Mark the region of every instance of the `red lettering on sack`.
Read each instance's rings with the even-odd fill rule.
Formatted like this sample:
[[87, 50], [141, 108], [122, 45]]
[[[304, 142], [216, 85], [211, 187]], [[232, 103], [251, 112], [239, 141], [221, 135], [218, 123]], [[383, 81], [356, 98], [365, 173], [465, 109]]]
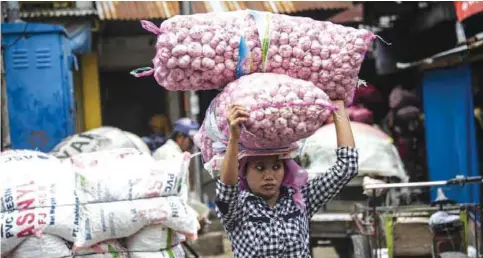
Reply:
[[17, 200], [21, 199], [22, 197], [28, 193], [30, 193], [34, 191], [32, 190], [22, 190], [18, 189], [17, 191], [18, 195], [17, 196]]
[[19, 216], [16, 221], [16, 223], [18, 226], [22, 226], [23, 225], [27, 222], [28, 224], [32, 224], [33, 220], [34, 222], [35, 217], [34, 213], [27, 213], [27, 214], [23, 216]]
[[[16, 237], [19, 238], [34, 235], [35, 230], [35, 226], [36, 216], [33, 209], [35, 204], [35, 195], [38, 189], [45, 189], [45, 187], [36, 188], [34, 180], [29, 182], [29, 183], [17, 186], [17, 207], [19, 211], [19, 214], [15, 221], [17, 226], [23, 228], [23, 229], [16, 233]], [[33, 192], [32, 196], [28, 195]]]
[[31, 207], [34, 202], [34, 199], [29, 199], [24, 201], [18, 202], [18, 204], [17, 205], [20, 211], [31, 208], [34, 208], [32, 207]]
[[21, 231], [17, 234], [17, 238], [25, 237], [29, 236], [34, 235], [35, 228], [33, 225]]
[[41, 213], [37, 215], [39, 216], [37, 217], [41, 217], [42, 218], [38, 218], [38, 224], [40, 225], [44, 225], [48, 223], [44, 220], [47, 216], [47, 214], [45, 213]]
[[[25, 195], [29, 193], [34, 192], [34, 190], [33, 189], [27, 190], [17, 189], [17, 198], [16, 198], [17, 200], [21, 199]], [[26, 185], [22, 185], [17, 187], [18, 188], [25, 186], [28, 186]], [[33, 182], [30, 183], [33, 184]]]

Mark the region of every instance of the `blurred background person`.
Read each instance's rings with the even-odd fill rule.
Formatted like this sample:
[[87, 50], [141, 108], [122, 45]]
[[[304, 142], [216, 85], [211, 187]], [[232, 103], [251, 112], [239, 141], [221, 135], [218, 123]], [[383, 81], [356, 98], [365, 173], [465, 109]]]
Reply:
[[152, 152], [153, 152], [163, 145], [168, 139], [171, 134], [172, 128], [170, 120], [166, 116], [162, 114], [156, 114], [151, 117], [150, 121], [151, 135], [143, 137], [144, 142], [146, 143]]
[[174, 128], [171, 134], [171, 138], [166, 140], [165, 143], [154, 151], [153, 156], [156, 160], [162, 160], [172, 158], [182, 154], [184, 152], [190, 152], [193, 147], [193, 137], [198, 131], [201, 126], [190, 118], [181, 118], [175, 122]]

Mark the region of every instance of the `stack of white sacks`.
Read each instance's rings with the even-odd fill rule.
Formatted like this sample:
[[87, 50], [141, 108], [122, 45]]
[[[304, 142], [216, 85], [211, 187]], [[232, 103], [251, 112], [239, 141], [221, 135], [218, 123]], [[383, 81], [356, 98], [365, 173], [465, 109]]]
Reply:
[[144, 142], [141, 138], [129, 132], [121, 130], [114, 127], [105, 126], [93, 129], [77, 134], [68, 137], [54, 147], [50, 153], [61, 160], [81, 153], [87, 153], [104, 150], [110, 150], [120, 148], [133, 148], [145, 153], [150, 153], [149, 147]]
[[196, 239], [199, 226], [196, 214], [187, 204], [187, 175], [190, 157], [188, 153], [176, 160], [164, 161], [155, 161], [150, 155], [131, 148], [126, 148], [75, 155], [62, 161], [51, 155], [33, 151], [8, 151], [0, 154], [1, 206], [1, 257], [18, 258], [94, 257], [185, 257], [180, 243], [186, 239]]

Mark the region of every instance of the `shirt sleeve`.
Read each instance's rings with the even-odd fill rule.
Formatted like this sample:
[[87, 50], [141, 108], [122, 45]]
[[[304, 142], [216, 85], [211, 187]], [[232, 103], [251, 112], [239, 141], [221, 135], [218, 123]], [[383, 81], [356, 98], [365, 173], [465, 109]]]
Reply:
[[217, 215], [225, 228], [228, 232], [233, 230], [237, 221], [239, 221], [240, 214], [241, 214], [238, 200], [239, 196], [239, 188], [238, 183], [234, 185], [227, 185], [223, 183], [220, 179], [217, 179], [216, 186], [216, 194], [215, 198], [216, 210]]
[[357, 149], [350, 147], [340, 147], [336, 150], [337, 158], [336, 163], [324, 173], [309, 181], [301, 190], [307, 205], [307, 211], [310, 218], [326, 203], [339, 193], [342, 188], [353, 178], [358, 174], [358, 153]]

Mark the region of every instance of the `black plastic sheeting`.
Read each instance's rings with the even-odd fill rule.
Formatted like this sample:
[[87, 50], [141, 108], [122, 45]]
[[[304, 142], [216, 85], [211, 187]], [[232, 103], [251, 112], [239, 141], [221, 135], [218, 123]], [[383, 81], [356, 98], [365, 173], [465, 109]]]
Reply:
[[[377, 33], [386, 40], [392, 43], [390, 47], [384, 44], [377, 44], [378, 50], [376, 50], [379, 58], [386, 60], [380, 62], [387, 63], [387, 60], [398, 62], [409, 62], [416, 61], [453, 48], [457, 45], [456, 28], [456, 16], [453, 3], [450, 2], [446, 3], [439, 3], [431, 5], [430, 7], [401, 17], [394, 23], [394, 28]], [[391, 65], [384, 64], [388, 67], [394, 67]]]

